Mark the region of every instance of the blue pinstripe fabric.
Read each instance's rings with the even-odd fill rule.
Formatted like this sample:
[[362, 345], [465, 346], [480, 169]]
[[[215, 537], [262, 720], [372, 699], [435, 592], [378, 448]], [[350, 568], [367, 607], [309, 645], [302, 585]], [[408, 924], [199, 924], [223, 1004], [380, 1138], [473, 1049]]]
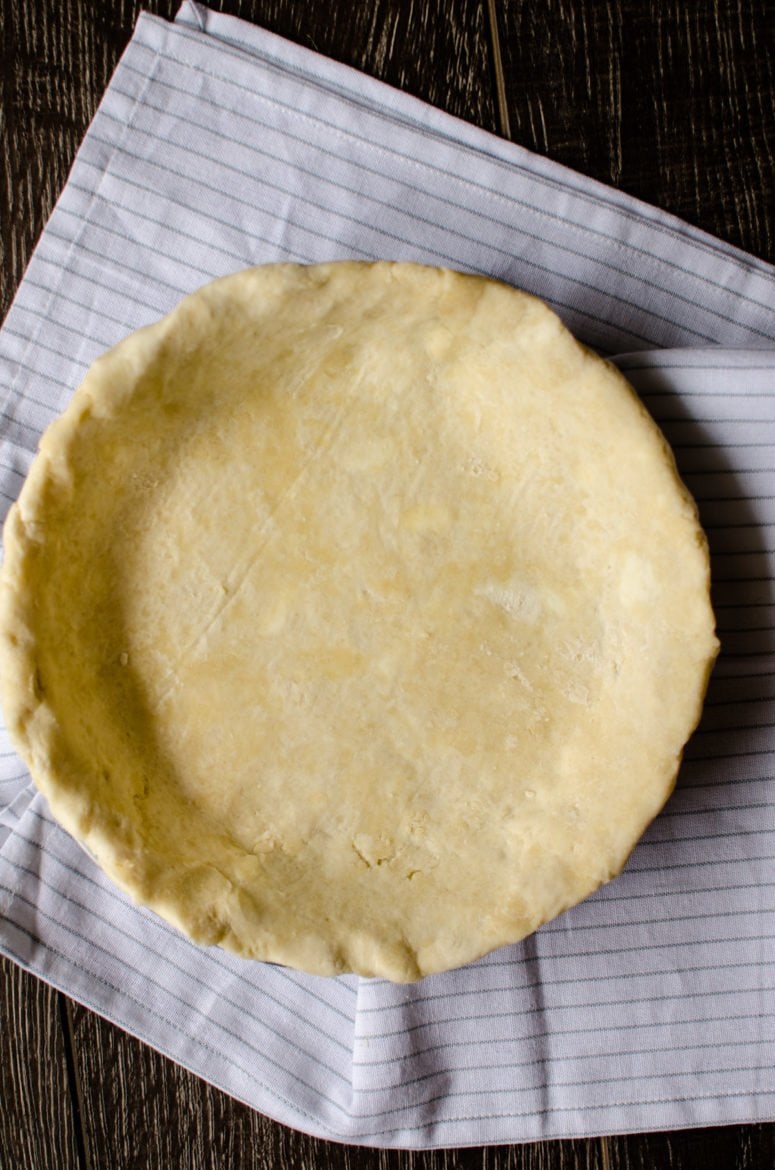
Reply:
[[439, 262], [504, 278], [549, 300], [584, 341], [615, 358], [661, 423], [699, 506], [710, 539], [722, 651], [699, 732], [689, 747], [675, 797], [641, 842], [622, 878], [532, 937], [464, 969], [401, 988], [380, 980], [320, 979], [194, 947], [151, 914], [130, 905], [50, 817], [3, 733], [0, 737], [0, 950], [239, 1098], [289, 1124], [329, 1137], [374, 1145], [426, 1147], [759, 1120], [775, 1116], [775, 688], [775, 591], [775, 274], [770, 267], [616, 191], [611, 191], [261, 30], [187, 1], [174, 26], [144, 15], [116, 72], [0, 335], [0, 495], [7, 506], [17, 495], [42, 429], [62, 410], [91, 360], [128, 332], [157, 318], [203, 281], [256, 262], [385, 256]]

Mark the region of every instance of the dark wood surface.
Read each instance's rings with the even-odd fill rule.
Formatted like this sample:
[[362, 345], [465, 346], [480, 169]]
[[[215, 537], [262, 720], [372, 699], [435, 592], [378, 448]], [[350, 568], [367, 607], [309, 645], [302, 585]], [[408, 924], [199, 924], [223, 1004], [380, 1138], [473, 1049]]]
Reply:
[[[212, 4], [365, 71], [474, 123], [642, 198], [770, 261], [775, 260], [775, 121], [771, 0], [327, 0], [226, 0]], [[373, 1151], [317, 1141], [285, 1128], [240, 1105], [17, 968], [0, 961], [0, 1170], [89, 1170], [293, 1168], [444, 1170], [767, 1170], [775, 1165], [775, 1124], [427, 1153]], [[137, 0], [0, 0], [0, 312], [7, 308], [141, 6]], [[154, 0], [142, 6], [169, 18], [177, 7], [175, 0]]]

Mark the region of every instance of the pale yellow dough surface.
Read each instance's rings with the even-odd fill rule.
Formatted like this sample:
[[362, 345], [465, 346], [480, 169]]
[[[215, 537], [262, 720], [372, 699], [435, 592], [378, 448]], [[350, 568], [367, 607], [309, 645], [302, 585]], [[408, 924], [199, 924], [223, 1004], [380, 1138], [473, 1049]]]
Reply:
[[672, 789], [684, 744], [697, 721], [716, 646], [705, 539], [664, 440], [619, 373], [580, 346], [541, 302], [496, 282], [413, 265], [340, 263], [316, 267], [266, 266], [220, 280], [190, 297], [162, 322], [132, 336], [95, 363], [65, 414], [50, 429], [7, 526], [0, 613], [1, 702], [15, 741], [55, 814], [121, 886], [199, 941], [323, 974], [350, 971], [404, 981], [458, 965], [527, 934], [616, 874]]

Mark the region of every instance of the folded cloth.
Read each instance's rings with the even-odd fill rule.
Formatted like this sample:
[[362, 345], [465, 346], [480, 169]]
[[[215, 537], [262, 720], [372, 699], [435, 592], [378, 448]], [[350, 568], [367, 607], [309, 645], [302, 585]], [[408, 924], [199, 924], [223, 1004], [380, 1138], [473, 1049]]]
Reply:
[[325, 1137], [377, 1146], [452, 1146], [761, 1120], [775, 1116], [775, 873], [775, 658], [775, 598], [771, 581], [775, 532], [775, 270], [670, 217], [255, 27], [186, 2], [173, 25], [144, 14], [98, 111], [0, 335], [0, 491], [8, 503], [17, 495], [43, 427], [63, 409], [92, 358], [133, 329], [157, 318], [197, 285], [243, 266], [282, 259], [407, 258], [491, 274], [547, 298], [581, 340], [616, 359], [663, 427], [699, 504], [712, 546], [716, 604], [723, 647], [701, 728], [691, 743], [675, 796], [642, 841], [621, 878], [533, 936], [467, 967], [407, 987], [353, 977], [317, 978], [194, 946], [149, 912], [132, 906], [51, 818], [6, 738], [0, 744], [0, 949], [17, 962], [236, 1097], [285, 1123]]

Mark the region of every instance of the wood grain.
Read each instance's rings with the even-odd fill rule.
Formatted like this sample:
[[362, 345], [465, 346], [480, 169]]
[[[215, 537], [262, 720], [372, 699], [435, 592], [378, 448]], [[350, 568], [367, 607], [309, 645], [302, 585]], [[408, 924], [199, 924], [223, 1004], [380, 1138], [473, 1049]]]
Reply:
[[301, 44], [358, 69], [441, 108], [454, 115], [496, 132], [499, 126], [486, 9], [480, 0], [375, 0], [359, 3], [334, 2], [316, 6], [293, 0], [245, 0], [241, 3], [222, 2], [211, 6], [233, 12]]
[[6, 960], [0, 957], [0, 1170], [21, 1170], [54, 1167], [64, 1170], [80, 1170], [75, 1111], [71, 1096], [67, 1064], [66, 1035], [61, 1012], [63, 997]]
[[609, 1139], [610, 1160], [611, 1170], [651, 1170], [655, 1167], [668, 1167], [672, 1170], [764, 1170], [775, 1166], [775, 1126], [771, 1125], [717, 1127], [680, 1131], [673, 1134], [653, 1134]]
[[[63, 186], [77, 150], [141, 9], [171, 19], [179, 5], [177, 0], [118, 0], [110, 5], [97, 0], [44, 1], [33, 5], [20, 0], [0, 0], [0, 161], [0, 214], [2, 250], [0, 257], [0, 317], [4, 316], [36, 242]], [[211, 6], [246, 19], [332, 57], [493, 131], [499, 130], [485, 10], [479, 0], [427, 0], [423, 3], [377, 0], [372, 3], [333, 3], [318, 7], [291, 0], [224, 0]]]
[[63, 186], [76, 151], [109, 78], [114, 59], [103, 40], [96, 36], [86, 8], [78, 4], [22, 4], [12, 0], [0, 0], [0, 159], [3, 167], [0, 182], [0, 216], [2, 253], [0, 257], [0, 310], [4, 315], [36, 241]]
[[773, 209], [775, 202], [775, 118], [773, 56], [767, 49], [767, 5], [760, 0], [647, 0], [635, 3], [623, 0], [503, 0], [497, 7], [506, 100], [512, 138], [530, 148], [672, 212], [702, 228], [765, 259], [775, 260]]

